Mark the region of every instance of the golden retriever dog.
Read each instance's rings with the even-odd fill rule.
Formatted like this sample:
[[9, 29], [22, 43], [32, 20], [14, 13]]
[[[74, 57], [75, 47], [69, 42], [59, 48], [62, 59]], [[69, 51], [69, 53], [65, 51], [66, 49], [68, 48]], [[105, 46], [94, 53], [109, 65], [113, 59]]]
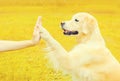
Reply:
[[87, 13], [81, 12], [83, 13], [78, 13], [73, 16], [71, 20], [62, 22], [61, 24], [61, 28], [63, 31], [64, 35], [75, 36], [76, 36], [77, 40], [79, 40], [79, 44], [77, 45], [70, 51], [69, 52], [64, 49], [61, 44], [58, 43], [41, 24], [42, 23], [38, 24], [38, 25], [40, 29], [40, 35], [42, 39], [46, 42], [48, 46], [51, 50], [48, 55], [50, 60], [54, 65], [56, 69], [58, 69], [62, 70], [68, 74], [72, 76], [72, 80], [75, 81], [120, 81], [120, 66], [119, 62], [115, 59], [109, 50], [106, 46], [103, 38], [101, 35], [98, 25], [97, 20], [91, 15]]

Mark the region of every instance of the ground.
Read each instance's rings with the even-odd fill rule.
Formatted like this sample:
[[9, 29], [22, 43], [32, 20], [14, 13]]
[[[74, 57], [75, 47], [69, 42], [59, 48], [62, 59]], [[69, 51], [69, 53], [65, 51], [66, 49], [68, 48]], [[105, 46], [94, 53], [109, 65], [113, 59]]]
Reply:
[[[75, 46], [76, 42], [74, 37], [72, 37], [64, 36], [60, 27], [60, 22], [64, 20], [69, 20], [72, 16], [73, 15], [78, 12], [88, 12], [94, 16], [95, 16], [99, 23], [100, 28], [103, 36], [106, 42], [107, 47], [111, 50], [112, 54], [120, 61], [120, 51], [119, 53], [120, 45], [120, 6], [115, 4], [117, 3], [112, 4], [112, 2], [109, 4], [105, 3], [103, 4], [96, 3], [98, 4], [93, 3], [89, 4], [91, 2], [81, 5], [66, 5], [62, 4], [56, 5], [48, 5], [38, 6], [40, 5], [35, 6], [29, 5], [25, 6], [15, 5], [9, 6], [11, 5], [0, 6], [0, 39], [3, 40], [24, 40], [31, 39], [34, 26], [38, 16], [42, 16], [43, 26], [50, 32], [52, 36], [62, 44], [65, 49], [69, 51], [71, 49]], [[21, 50], [5, 52], [1, 52], [0, 55], [0, 81], [71, 81], [71, 77], [68, 75], [62, 75], [62, 72], [58, 72], [52, 69], [50, 65], [45, 57], [46, 52], [45, 54], [44, 48], [46, 47], [45, 43], [42, 39], [39, 44], [37, 46], [33, 47], [26, 48]]]

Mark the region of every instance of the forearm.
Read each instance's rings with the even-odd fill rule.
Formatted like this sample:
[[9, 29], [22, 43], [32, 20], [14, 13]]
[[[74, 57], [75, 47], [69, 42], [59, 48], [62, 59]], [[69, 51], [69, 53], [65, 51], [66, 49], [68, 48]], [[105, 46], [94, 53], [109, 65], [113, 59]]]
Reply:
[[6, 41], [2, 40], [4, 41], [0, 40], [0, 51], [4, 51], [15, 50], [27, 47], [35, 45], [32, 40], [18, 41]]

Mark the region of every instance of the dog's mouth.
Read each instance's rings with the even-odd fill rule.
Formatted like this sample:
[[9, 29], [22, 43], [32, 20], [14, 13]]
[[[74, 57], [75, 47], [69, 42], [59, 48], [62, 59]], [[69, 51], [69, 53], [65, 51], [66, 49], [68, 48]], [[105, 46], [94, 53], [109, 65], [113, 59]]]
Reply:
[[71, 31], [64, 29], [62, 30], [64, 30], [63, 34], [66, 35], [77, 35], [78, 33], [78, 31]]

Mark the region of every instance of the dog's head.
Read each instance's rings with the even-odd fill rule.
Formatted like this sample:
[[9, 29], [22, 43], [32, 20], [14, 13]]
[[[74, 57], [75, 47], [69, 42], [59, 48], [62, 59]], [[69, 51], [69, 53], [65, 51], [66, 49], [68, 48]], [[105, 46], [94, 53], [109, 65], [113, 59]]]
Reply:
[[84, 35], [91, 34], [94, 30], [97, 24], [97, 22], [95, 18], [89, 14], [87, 13], [78, 13], [74, 15], [71, 20], [67, 21], [65, 21], [61, 22], [61, 26], [64, 31], [64, 33], [63, 31], [64, 35], [70, 35], [68, 36], [72, 35], [76, 35], [75, 36], [81, 35], [79, 36]]

